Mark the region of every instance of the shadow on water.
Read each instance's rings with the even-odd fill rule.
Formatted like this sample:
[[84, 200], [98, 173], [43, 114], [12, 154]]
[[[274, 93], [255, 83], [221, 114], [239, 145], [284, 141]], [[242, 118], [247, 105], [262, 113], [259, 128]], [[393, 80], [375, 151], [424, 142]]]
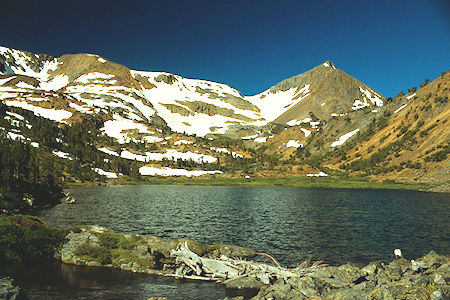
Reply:
[[32, 264], [8, 266], [0, 271], [0, 276], [7, 275], [13, 277], [31, 299], [144, 299], [157, 296], [173, 299], [217, 299], [226, 297], [231, 291], [226, 292], [225, 288], [214, 283], [186, 281], [180, 282], [172, 278], [160, 277], [102, 268], [73, 266], [57, 263]]

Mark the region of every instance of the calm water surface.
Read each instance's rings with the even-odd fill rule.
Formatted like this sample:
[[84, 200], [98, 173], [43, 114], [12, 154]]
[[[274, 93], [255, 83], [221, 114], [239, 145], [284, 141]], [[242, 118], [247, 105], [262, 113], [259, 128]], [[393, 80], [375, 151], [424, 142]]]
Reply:
[[114, 187], [88, 187], [70, 190], [71, 194], [77, 199], [77, 205], [61, 205], [40, 211], [39, 216], [52, 226], [96, 224], [122, 232], [154, 235], [171, 238], [188, 238], [207, 243], [224, 243], [241, 245], [272, 254], [284, 264], [291, 266], [308, 258], [324, 261], [329, 264], [337, 264], [349, 261], [362, 264], [375, 260], [389, 260], [393, 249], [400, 248], [407, 257], [420, 256], [432, 249], [441, 253], [449, 253], [449, 230], [450, 194], [387, 190], [322, 189], [275, 187], [138, 186], [119, 186]]
[[187, 281], [178, 284], [173, 278], [160, 277], [109, 269], [75, 266], [58, 263], [41, 263], [16, 266], [8, 266], [4, 269], [0, 269], [0, 275], [8, 275], [13, 277], [19, 285], [23, 288], [30, 299], [49, 299], [56, 300], [79, 299], [115, 299], [119, 300], [130, 299], [145, 299], [158, 296], [170, 299], [221, 299], [235, 294], [214, 283]]
[[[154, 235], [171, 238], [188, 238], [207, 243], [227, 243], [250, 247], [258, 251], [270, 253], [284, 265], [292, 266], [306, 258], [321, 260], [329, 264], [340, 264], [348, 261], [363, 264], [376, 260], [390, 260], [393, 249], [400, 248], [407, 258], [419, 257], [432, 249], [439, 253], [449, 254], [449, 231], [450, 194], [387, 190], [317, 189], [277, 187], [221, 187], [187, 186], [118, 186], [114, 187], [87, 187], [69, 190], [77, 200], [77, 205], [62, 205], [40, 211], [38, 215], [51, 226], [98, 224], [121, 232]], [[225, 296], [226, 291], [221, 287], [204, 283], [176, 284], [172, 281], [145, 276], [119, 275], [125, 273], [101, 270], [92, 271], [66, 271], [59, 267], [50, 269], [51, 277], [62, 278], [60, 283], [38, 285], [24, 281], [36, 295], [59, 295], [63, 298], [68, 287], [79, 291], [78, 298], [93, 298], [106, 292], [107, 298], [144, 298], [148, 296], [165, 296], [171, 299], [217, 299]]]

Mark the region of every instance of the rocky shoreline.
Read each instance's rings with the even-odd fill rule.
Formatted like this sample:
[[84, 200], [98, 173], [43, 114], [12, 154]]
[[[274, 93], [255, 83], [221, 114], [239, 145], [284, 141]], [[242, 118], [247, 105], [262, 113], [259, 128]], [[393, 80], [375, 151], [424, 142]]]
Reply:
[[[434, 299], [449, 299], [450, 291], [450, 257], [436, 254], [432, 251], [423, 257], [411, 261], [401, 257], [388, 263], [378, 262], [371, 263], [362, 268], [350, 263], [339, 266], [321, 266], [299, 276], [277, 277], [271, 276], [269, 281], [263, 282], [255, 276], [245, 274], [231, 280], [222, 281], [228, 289], [233, 289], [235, 295], [251, 295], [256, 299]], [[165, 276], [174, 276], [180, 267], [179, 262], [170, 254], [181, 244], [187, 244], [190, 250], [200, 257], [211, 259], [224, 257], [248, 260], [254, 258], [257, 253], [252, 249], [236, 246], [216, 244], [206, 245], [190, 240], [177, 240], [141, 235], [120, 234], [98, 226], [87, 226], [70, 232], [66, 237], [66, 241], [55, 255], [58, 260], [70, 264], [113, 268], [134, 272]], [[282, 269], [289, 271], [293, 269]]]

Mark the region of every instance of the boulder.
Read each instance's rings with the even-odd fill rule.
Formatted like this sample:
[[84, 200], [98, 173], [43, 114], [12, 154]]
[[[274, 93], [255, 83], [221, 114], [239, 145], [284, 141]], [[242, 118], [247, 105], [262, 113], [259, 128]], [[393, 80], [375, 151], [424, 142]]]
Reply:
[[230, 280], [225, 283], [226, 288], [233, 289], [254, 289], [258, 290], [263, 286], [262, 283], [253, 277], [243, 277], [231, 280]]
[[402, 275], [402, 268], [398, 262], [394, 260], [387, 266], [386, 270], [386, 274], [389, 278], [389, 279], [393, 281], [400, 280], [400, 279]]

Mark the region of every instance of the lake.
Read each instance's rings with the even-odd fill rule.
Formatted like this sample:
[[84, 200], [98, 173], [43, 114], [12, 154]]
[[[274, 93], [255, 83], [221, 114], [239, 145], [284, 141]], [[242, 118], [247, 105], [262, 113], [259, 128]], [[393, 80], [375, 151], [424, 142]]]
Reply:
[[395, 248], [401, 248], [405, 257], [418, 257], [432, 249], [441, 253], [449, 251], [449, 228], [450, 194], [397, 190], [318, 189], [313, 188], [264, 187], [172, 186], [142, 186], [88, 187], [69, 190], [77, 200], [77, 205], [60, 205], [40, 211], [38, 215], [51, 226], [61, 226], [95, 224], [107, 227], [119, 232], [153, 235], [170, 238], [187, 238], [206, 243], [229, 243], [252, 248], [260, 252], [268, 252], [285, 265], [292, 266], [308, 258], [324, 261], [329, 264], [340, 264], [348, 261], [363, 264], [376, 260], [389, 260]]
[[[441, 254], [449, 254], [449, 228], [450, 194], [397, 190], [327, 189], [274, 187], [162, 186], [140, 186], [86, 187], [68, 190], [78, 200], [76, 205], [61, 204], [38, 212], [38, 216], [51, 226], [62, 226], [96, 224], [121, 232], [153, 235], [170, 238], [187, 238], [206, 243], [223, 243], [240, 245], [270, 254], [286, 266], [292, 266], [306, 259], [321, 260], [330, 265], [341, 264], [349, 261], [362, 265], [375, 260], [391, 260], [394, 248], [400, 248], [407, 259], [421, 256], [432, 249]], [[195, 293], [201, 294], [202, 286], [211, 299], [218, 299], [221, 293], [225, 295], [222, 287], [215, 286], [216, 294], [210, 293], [211, 285], [195, 286]], [[139, 285], [145, 276], [128, 280]], [[187, 291], [193, 288], [180, 284]], [[153, 294], [141, 293], [142, 297]]]

